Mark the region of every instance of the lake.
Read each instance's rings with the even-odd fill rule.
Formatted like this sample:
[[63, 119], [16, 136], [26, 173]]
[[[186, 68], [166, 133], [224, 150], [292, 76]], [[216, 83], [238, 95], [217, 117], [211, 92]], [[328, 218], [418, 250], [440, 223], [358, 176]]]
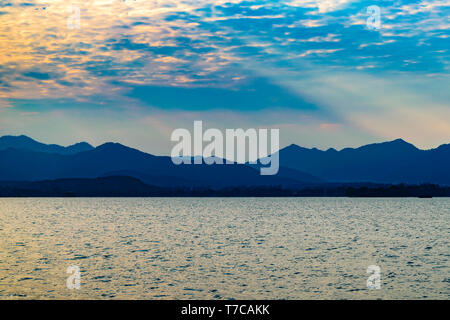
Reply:
[[[421, 199], [345, 198], [0, 198], [0, 299], [265, 299], [450, 299], [450, 198]], [[380, 267], [380, 289], [369, 290], [366, 281], [372, 275], [366, 271], [371, 264]], [[68, 289], [66, 282], [70, 275], [66, 269], [76, 265], [80, 271], [80, 289]]]

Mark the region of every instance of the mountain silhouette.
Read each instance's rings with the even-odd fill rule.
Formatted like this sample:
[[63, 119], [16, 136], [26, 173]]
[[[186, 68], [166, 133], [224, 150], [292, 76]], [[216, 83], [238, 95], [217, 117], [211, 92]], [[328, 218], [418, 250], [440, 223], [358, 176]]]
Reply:
[[0, 137], [0, 150], [5, 150], [11, 148], [22, 150], [40, 152], [60, 154], [73, 154], [94, 149], [91, 145], [85, 142], [81, 142], [67, 147], [51, 144], [50, 145], [41, 143], [34, 140], [24, 135], [18, 136], [4, 136]]
[[220, 188], [230, 186], [268, 186], [279, 185], [288, 186], [317, 185], [329, 183], [351, 183], [366, 182], [392, 184], [403, 183], [413, 184], [430, 183], [445, 185], [450, 185], [450, 143], [431, 150], [421, 150], [406, 141], [399, 139], [393, 141], [366, 145], [358, 148], [346, 148], [339, 151], [331, 148], [325, 151], [314, 148], [310, 149], [292, 145], [280, 150], [280, 170], [276, 176], [261, 176], [258, 166], [242, 164], [225, 165], [174, 165], [169, 156], [156, 156], [116, 143], [106, 143], [95, 148], [87, 143], [81, 143], [68, 147], [43, 144], [25, 136], [13, 137], [0, 137], [0, 181], [39, 181], [43, 180], [95, 178], [113, 176], [128, 176], [139, 180], [148, 185], [167, 187], [207, 187]]
[[0, 181], [0, 197], [417, 197], [421, 198], [444, 197], [450, 197], [450, 187], [440, 186], [431, 184], [417, 185], [407, 185], [403, 184], [395, 185], [353, 184], [349, 185], [343, 184], [330, 184], [305, 187], [261, 186], [241, 186], [217, 188], [199, 187], [167, 187], [147, 185], [140, 180], [129, 176], [110, 176], [95, 178], [80, 178], [49, 180], [31, 182], [27, 181]]
[[279, 151], [280, 163], [286, 167], [309, 173], [330, 182], [363, 182], [386, 183], [433, 183], [450, 185], [450, 143], [431, 150], [420, 150], [413, 145], [401, 139], [391, 141], [366, 145], [358, 148], [346, 148], [339, 151], [332, 149], [322, 151], [315, 148], [309, 149], [291, 145]]
[[[170, 157], [164, 156], [156, 156], [116, 143], [106, 143], [91, 150], [79, 152], [74, 154], [58, 154], [51, 151], [45, 152], [38, 152], [22, 149], [9, 148], [0, 151], [0, 181], [35, 181], [52, 179], [75, 178], [92, 178], [122, 175], [136, 178], [150, 185], [161, 186], [204, 186], [217, 187], [245, 185], [251, 186], [258, 185], [292, 185], [317, 182], [322, 181], [307, 174], [303, 174], [293, 169], [281, 168], [278, 176], [261, 176], [258, 170], [243, 164], [227, 165], [174, 165]], [[298, 179], [303, 176], [305, 180]]]
[[140, 180], [130, 177], [112, 177], [103, 177], [91, 179], [70, 179], [48, 180], [32, 182], [0, 182], [0, 196], [11, 196], [20, 197], [24, 196], [37, 197], [46, 197], [50, 196], [55, 197], [75, 196], [80, 197], [131, 197], [157, 195], [159, 190], [145, 184]]

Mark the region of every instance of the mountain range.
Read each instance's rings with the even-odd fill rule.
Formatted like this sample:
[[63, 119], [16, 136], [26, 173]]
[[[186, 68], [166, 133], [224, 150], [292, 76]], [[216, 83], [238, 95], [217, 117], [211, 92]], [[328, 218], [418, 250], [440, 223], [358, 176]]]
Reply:
[[329, 182], [362, 182], [385, 183], [393, 184], [398, 183], [418, 184], [423, 183], [432, 183], [446, 185], [450, 185], [450, 144], [445, 144], [431, 150], [420, 150], [413, 145], [401, 139], [393, 141], [366, 145], [358, 148], [348, 148], [338, 151], [334, 149], [322, 151], [315, 148], [311, 149], [303, 148], [296, 145], [292, 145], [280, 150], [280, 162], [283, 166], [308, 173], [321, 178]]
[[54, 144], [46, 144], [38, 142], [24, 135], [19, 136], [4, 136], [0, 137], [0, 151], [10, 148], [21, 150], [26, 150], [30, 151], [47, 153], [62, 154], [73, 154], [94, 149], [94, 147], [88, 143], [84, 142], [77, 143], [73, 145], [66, 147], [61, 146]]
[[208, 187], [219, 188], [233, 186], [269, 186], [273, 185], [294, 186], [317, 185], [331, 183], [358, 183], [363, 182], [392, 184], [397, 183], [431, 183], [445, 185], [450, 185], [450, 143], [431, 150], [422, 150], [400, 139], [388, 142], [367, 145], [357, 148], [346, 148], [339, 151], [331, 149], [325, 151], [305, 148], [295, 145], [291, 145], [279, 151], [280, 161], [280, 170], [276, 176], [260, 176], [258, 166], [242, 164], [224, 165], [174, 165], [169, 156], [156, 156], [116, 143], [107, 143], [94, 147], [84, 141], [68, 147], [38, 142], [26, 136], [2, 136], [0, 140], [0, 181], [37, 181], [57, 179], [88, 178], [127, 176], [138, 179], [148, 185], [167, 187]]

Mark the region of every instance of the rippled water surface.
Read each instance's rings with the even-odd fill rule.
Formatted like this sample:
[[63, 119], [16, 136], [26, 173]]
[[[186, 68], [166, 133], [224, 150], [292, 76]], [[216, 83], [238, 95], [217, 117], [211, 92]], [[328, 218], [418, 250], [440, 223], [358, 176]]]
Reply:
[[[95, 299], [100, 298], [135, 299], [355, 299], [450, 298], [450, 236], [450, 199], [253, 198], [155, 198], [25, 199], [0, 199], [0, 299], [41, 298]], [[378, 265], [381, 269], [381, 290], [367, 290], [368, 265]], [[67, 267], [77, 264], [81, 271], [81, 288], [70, 290], [66, 287]]]

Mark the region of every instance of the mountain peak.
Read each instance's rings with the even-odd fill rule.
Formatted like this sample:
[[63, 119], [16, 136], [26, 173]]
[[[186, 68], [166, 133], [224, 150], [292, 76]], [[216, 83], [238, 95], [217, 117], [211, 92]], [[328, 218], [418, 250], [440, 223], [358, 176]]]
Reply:
[[81, 146], [88, 146], [92, 147], [93, 146], [86, 142], [79, 142], [77, 143], [76, 143], [68, 147]]
[[107, 142], [103, 144], [94, 149], [95, 150], [105, 152], [121, 152], [119, 153], [128, 152], [132, 152], [142, 154], [144, 154], [144, 152], [121, 144], [116, 142]]
[[5, 135], [0, 137], [0, 140], [6, 141], [10, 140], [11, 141], [30, 141], [36, 142], [35, 140], [25, 135]]
[[23, 135], [19, 135], [15, 136], [11, 135], [6, 135], [1, 137], [0, 138], [0, 149], [4, 150], [9, 148], [22, 149], [36, 151], [35, 148], [36, 149], [44, 145], [27, 136]]
[[28, 151], [48, 153], [63, 154], [72, 154], [85, 151], [92, 150], [93, 148], [91, 145], [85, 142], [80, 142], [68, 147], [64, 147], [59, 145], [53, 144], [45, 144], [37, 141], [25, 135], [19, 135], [15, 136], [11, 135], [6, 135], [1, 137], [0, 138], [0, 150], [13, 149], [24, 150]]
[[286, 151], [298, 151], [309, 150], [309, 149], [299, 146], [295, 144], [292, 144], [280, 150], [281, 152], [281, 150]]
[[79, 142], [67, 147], [65, 149], [71, 153], [76, 153], [93, 150], [94, 148], [93, 146], [86, 142]]
[[342, 149], [348, 152], [352, 152], [356, 150], [361, 150], [372, 151], [377, 150], [380, 152], [396, 152], [415, 151], [420, 150], [412, 144], [407, 142], [400, 138], [394, 140], [385, 142], [368, 144], [355, 149], [351, 148]]
[[418, 150], [418, 148], [412, 144], [400, 138], [394, 140], [386, 142], [386, 144], [389, 144], [402, 147], [406, 147], [412, 149]]
[[113, 142], [107, 142], [98, 146], [96, 149], [129, 149], [129, 147], [127, 147], [119, 143]]
[[388, 143], [403, 144], [411, 144], [407, 142], [401, 138], [397, 138], [397, 139], [391, 141], [385, 142]]

